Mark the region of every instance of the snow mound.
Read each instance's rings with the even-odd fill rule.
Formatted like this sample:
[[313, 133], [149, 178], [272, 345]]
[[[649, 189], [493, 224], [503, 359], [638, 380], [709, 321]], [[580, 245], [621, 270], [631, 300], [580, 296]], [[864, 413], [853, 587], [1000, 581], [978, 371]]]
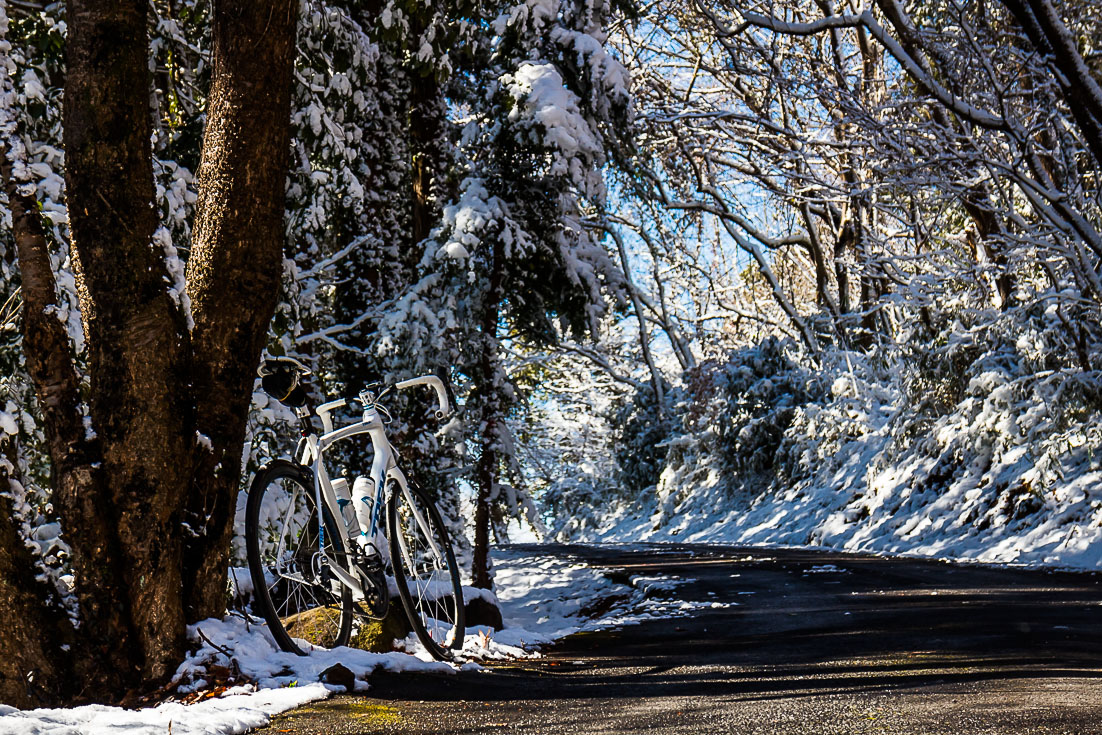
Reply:
[[[206, 620], [188, 628], [197, 649], [179, 666], [173, 681], [180, 696], [206, 690], [229, 671], [235, 680], [249, 682], [192, 704], [173, 701], [139, 711], [100, 705], [58, 709], [19, 710], [0, 705], [0, 735], [162, 735], [170, 730], [175, 735], [231, 735], [266, 725], [274, 715], [344, 690], [344, 686], [322, 681], [324, 672], [338, 664], [352, 674], [354, 691], [367, 691], [367, 678], [373, 671], [450, 673], [481, 670], [480, 662], [540, 655], [534, 649], [574, 632], [634, 622], [632, 611], [644, 598], [642, 591], [610, 581], [599, 569], [548, 555], [516, 551], [494, 551], [498, 597], [508, 628], [499, 632], [483, 626], [468, 627], [463, 649], [454, 664], [434, 661], [413, 634], [398, 644], [403, 651], [376, 653], [343, 647], [333, 649], [315, 648], [305, 657], [279, 650], [264, 624], [237, 616]], [[621, 601], [599, 620], [590, 620], [593, 601], [612, 597]], [[465, 594], [493, 599], [493, 593], [465, 587]], [[661, 580], [647, 578], [652, 583], [663, 585]]]

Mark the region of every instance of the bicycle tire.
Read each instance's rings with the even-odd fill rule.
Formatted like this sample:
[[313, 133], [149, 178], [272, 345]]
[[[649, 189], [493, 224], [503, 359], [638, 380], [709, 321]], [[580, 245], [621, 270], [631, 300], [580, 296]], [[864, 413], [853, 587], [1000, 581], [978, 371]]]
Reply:
[[[264, 618], [273, 637], [282, 650], [303, 655], [309, 653], [287, 632], [288, 619], [318, 609], [305, 623], [328, 648], [347, 645], [352, 631], [353, 605], [351, 590], [331, 576], [327, 582], [317, 541], [321, 528], [316, 510], [312, 472], [304, 466], [284, 460], [277, 460], [260, 469], [251, 484], [246, 506], [245, 530], [246, 550], [253, 587], [253, 609]], [[344, 540], [328, 511], [323, 509], [325, 554], [336, 559], [346, 558]]]
[[[465, 615], [461, 580], [448, 534], [438, 510], [417, 487], [409, 486], [406, 491], [397, 486], [387, 502], [387, 524], [390, 553], [396, 586], [411, 627], [430, 654], [439, 660], [451, 660], [451, 650], [462, 649], [465, 631], [464, 624]], [[423, 520], [423, 524], [416, 521], [418, 513]]]

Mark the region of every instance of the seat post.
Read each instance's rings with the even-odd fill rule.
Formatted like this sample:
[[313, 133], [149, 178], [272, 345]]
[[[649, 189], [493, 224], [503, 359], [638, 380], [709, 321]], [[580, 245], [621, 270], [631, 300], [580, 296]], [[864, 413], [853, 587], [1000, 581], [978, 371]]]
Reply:
[[313, 412], [308, 400], [307, 405], [294, 409], [299, 420], [300, 428], [300, 436], [304, 437], [316, 435], [316, 430], [311, 420], [311, 416]]

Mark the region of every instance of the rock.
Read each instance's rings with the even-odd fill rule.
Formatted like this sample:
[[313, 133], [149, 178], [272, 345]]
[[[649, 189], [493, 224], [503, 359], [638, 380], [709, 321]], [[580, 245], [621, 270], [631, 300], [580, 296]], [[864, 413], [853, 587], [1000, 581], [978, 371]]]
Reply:
[[388, 652], [394, 650], [394, 640], [403, 639], [412, 631], [399, 600], [392, 600], [387, 616], [381, 620], [371, 620], [363, 621], [358, 631], [354, 633], [350, 641], [349, 646], [354, 648], [376, 652]]
[[[406, 638], [410, 634], [411, 629], [400, 601], [393, 598], [386, 618], [379, 620], [367, 620], [357, 617], [358, 626], [347, 645], [353, 648], [381, 653], [394, 651], [394, 641]], [[317, 646], [332, 648], [335, 642], [333, 618], [337, 611], [327, 608], [316, 608], [282, 619], [290, 636], [303, 639]], [[481, 596], [467, 601], [465, 608], [465, 626], [488, 626], [498, 631], [504, 628], [501, 611], [496, 602]]]
[[465, 609], [465, 623], [466, 627], [479, 626], [489, 626], [496, 630], [504, 629], [504, 625], [501, 611], [496, 601], [492, 602], [483, 597], [477, 597], [466, 602]]
[[[382, 620], [367, 620], [357, 616], [354, 620], [359, 623], [359, 629], [355, 630], [348, 644], [349, 647], [376, 652], [388, 652], [394, 650], [394, 639], [404, 639], [411, 631], [403, 609], [398, 601], [394, 600], [386, 617]], [[336, 633], [332, 616], [336, 614], [335, 610], [324, 608], [316, 608], [284, 618], [284, 626], [292, 637], [304, 639], [312, 644], [331, 649], [335, 643]]]
[[333, 647], [337, 633], [335, 619], [340, 614], [337, 610], [324, 607], [318, 607], [282, 619], [283, 624], [290, 636], [303, 639], [315, 645], [327, 648]]
[[337, 663], [322, 671], [319, 677], [320, 681], [327, 684], [345, 687], [345, 691], [350, 692], [354, 690], [356, 678], [352, 671], [340, 663]]

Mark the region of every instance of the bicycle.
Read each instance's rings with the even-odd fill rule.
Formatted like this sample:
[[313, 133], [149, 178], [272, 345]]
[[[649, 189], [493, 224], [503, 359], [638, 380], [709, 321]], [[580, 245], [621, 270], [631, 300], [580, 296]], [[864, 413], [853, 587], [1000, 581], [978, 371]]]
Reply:
[[[304, 380], [312, 372], [292, 357], [266, 359], [259, 370], [265, 392], [296, 411], [301, 437], [292, 460], [277, 459], [260, 468], [251, 484], [246, 505], [245, 543], [254, 592], [254, 608], [258, 608], [281, 650], [306, 655], [307, 651], [288, 633], [288, 626], [304, 625], [330, 648], [349, 644], [355, 618], [383, 619], [389, 610], [393, 589], [397, 592], [413, 632], [433, 657], [447, 661], [464, 640], [464, 605], [460, 577], [447, 530], [436, 506], [408, 481], [396, 463], [396, 452], [386, 435], [384, 419], [391, 415], [379, 402], [392, 388], [375, 395], [369, 388], [357, 396], [363, 408], [362, 420], [334, 430], [330, 412], [348, 404], [343, 398], [311, 408]], [[369, 475], [357, 479], [350, 490], [345, 478], [330, 479], [324, 461], [325, 452], [336, 442], [367, 434], [375, 454]], [[438, 401], [437, 420], [451, 413], [443, 381], [431, 375], [395, 383], [398, 390], [427, 384], [435, 390]], [[381, 537], [380, 515], [385, 509], [386, 539]], [[319, 416], [323, 431], [319, 436], [310, 416]]]

